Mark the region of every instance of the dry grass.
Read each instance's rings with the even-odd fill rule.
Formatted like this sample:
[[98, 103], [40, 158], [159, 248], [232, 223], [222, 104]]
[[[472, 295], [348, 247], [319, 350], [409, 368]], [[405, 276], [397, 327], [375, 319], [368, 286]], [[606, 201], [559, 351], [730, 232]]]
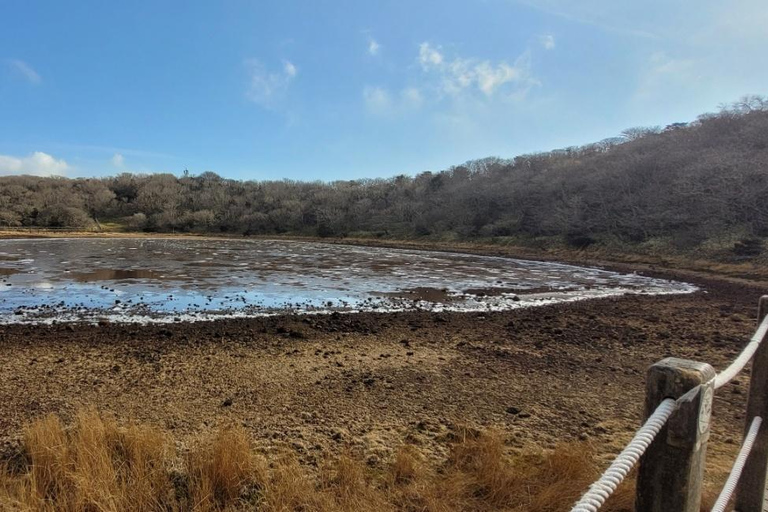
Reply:
[[12, 510], [120, 511], [125, 510], [164, 510], [173, 500], [173, 490], [166, 465], [170, 459], [171, 449], [166, 437], [160, 432], [150, 428], [133, 425], [119, 428], [113, 420], [103, 418], [93, 411], [81, 411], [76, 417], [74, 427], [66, 431], [57, 416], [49, 416], [32, 424], [25, 433], [23, 443], [25, 460], [16, 468], [5, 467], [0, 482], [0, 504]]
[[[244, 430], [236, 427], [226, 429], [180, 456], [168, 436], [154, 428], [137, 425], [120, 426], [113, 420], [90, 410], [79, 412], [72, 427], [66, 429], [56, 416], [48, 416], [31, 425], [24, 434], [22, 457], [12, 465], [6, 464], [0, 472], [0, 510], [84, 512], [153, 511], [236, 511], [240, 510], [321, 512], [328, 511], [363, 512], [410, 511], [437, 512], [470, 511], [516, 511], [549, 512], [566, 511], [599, 473], [590, 449], [584, 445], [564, 445], [552, 451], [511, 454], [500, 435], [461, 427], [450, 436], [450, 455], [442, 462], [430, 462], [414, 446], [403, 445], [388, 464], [373, 469], [351, 453], [332, 458], [319, 469], [302, 466], [293, 456], [268, 462], [254, 451]], [[633, 486], [623, 485], [603, 510], [612, 512], [632, 510]]]

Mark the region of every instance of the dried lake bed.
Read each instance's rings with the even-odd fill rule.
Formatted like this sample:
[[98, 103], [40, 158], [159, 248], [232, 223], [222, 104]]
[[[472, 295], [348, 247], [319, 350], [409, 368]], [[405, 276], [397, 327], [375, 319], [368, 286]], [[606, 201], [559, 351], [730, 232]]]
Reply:
[[87, 239], [20, 239], [0, 241], [0, 323], [50, 323], [55, 321], [172, 322], [296, 313], [427, 310], [432, 311], [495, 311], [625, 294], [665, 294], [694, 292], [697, 288], [687, 283], [563, 264], [454, 253], [353, 246], [282, 240], [163, 238], [91, 238]]

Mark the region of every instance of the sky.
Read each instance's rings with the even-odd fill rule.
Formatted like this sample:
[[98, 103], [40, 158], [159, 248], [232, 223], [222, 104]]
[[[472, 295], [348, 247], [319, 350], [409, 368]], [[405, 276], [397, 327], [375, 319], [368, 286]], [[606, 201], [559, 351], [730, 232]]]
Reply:
[[104, 176], [126, 172], [215, 173], [234, 179], [348, 180], [443, 170], [471, 159], [493, 156], [508, 158], [521, 154], [579, 145], [618, 135], [624, 128], [686, 122], [747, 94], [768, 95], [768, 4], [763, 0], [630, 0], [408, 0], [204, 1], [0, 0], [0, 174]]

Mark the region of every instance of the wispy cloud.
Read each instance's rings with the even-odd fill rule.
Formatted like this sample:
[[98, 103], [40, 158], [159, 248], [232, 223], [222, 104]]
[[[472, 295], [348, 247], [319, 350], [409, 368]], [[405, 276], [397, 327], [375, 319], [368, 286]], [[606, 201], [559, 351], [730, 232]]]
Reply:
[[419, 88], [413, 87], [407, 87], [402, 90], [400, 95], [402, 103], [406, 108], [413, 109], [418, 109], [422, 105], [424, 100], [422, 93]]
[[729, 44], [733, 44], [734, 40], [765, 45], [768, 41], [768, 8], [763, 0], [733, 0], [730, 2], [716, 3], [712, 10], [713, 23], [707, 28], [700, 27], [695, 41], [698, 43], [702, 40], [722, 42], [723, 38], [729, 40]]
[[553, 50], [556, 46], [556, 42], [554, 36], [550, 34], [540, 36], [540, 40], [542, 47], [546, 50]]
[[440, 46], [427, 42], [419, 44], [416, 59], [420, 73], [415, 83], [405, 87], [366, 86], [361, 93], [367, 112], [378, 116], [391, 118], [400, 117], [427, 107], [437, 108], [443, 100], [451, 99], [454, 106], [472, 104], [476, 106], [493, 103], [496, 99], [503, 100], [519, 101], [525, 98], [530, 89], [541, 83], [531, 74], [531, 53], [528, 49], [518, 56], [512, 64], [505, 61], [493, 62], [489, 60], [451, 55]]
[[15, 59], [10, 59], [6, 62], [14, 71], [25, 79], [31, 84], [35, 85], [39, 85], [42, 81], [40, 74], [36, 71], [27, 63], [21, 60]]
[[431, 69], [442, 65], [443, 61], [443, 56], [440, 50], [440, 47], [435, 47], [426, 42], [424, 42], [419, 45], [419, 53], [418, 60], [423, 70], [427, 71]]
[[437, 77], [441, 92], [454, 96], [467, 92], [476, 91], [480, 92], [486, 97], [490, 97], [501, 91], [513, 96], [517, 96], [528, 91], [531, 87], [540, 83], [531, 75], [530, 64], [530, 51], [524, 51], [511, 65], [505, 61], [493, 63], [491, 61], [457, 56], [449, 59], [443, 53], [441, 47], [425, 42], [419, 45], [418, 61], [423, 72], [429, 76]]
[[372, 56], [376, 56], [380, 52], [381, 46], [375, 39], [371, 38], [369, 38], [368, 45], [368, 53]]
[[124, 168], [125, 164], [125, 160], [123, 155], [119, 153], [115, 153], [111, 159], [110, 161], [114, 167], [119, 169]]
[[25, 157], [17, 157], [6, 155], [0, 155], [0, 175], [19, 175], [24, 174], [40, 176], [65, 175], [70, 168], [66, 161], [62, 159], [57, 159], [50, 155], [43, 152], [35, 152], [30, 155]]
[[661, 97], [665, 97], [686, 91], [690, 91], [695, 84], [701, 80], [696, 80], [696, 60], [670, 57], [666, 52], [655, 52], [649, 58], [645, 68], [641, 73], [639, 84], [634, 96], [633, 100], [657, 100]]
[[[659, 39], [658, 33], [635, 26], [631, 23], [612, 15], [616, 7], [627, 5], [613, 0], [596, 0], [577, 2], [572, 2], [568, 0], [512, 0], [517, 3], [575, 23], [592, 26], [603, 31], [633, 37], [651, 39]], [[647, 9], [653, 9], [650, 5]]]
[[397, 93], [390, 92], [387, 88], [379, 86], [366, 86], [363, 90], [363, 98], [367, 111], [377, 116], [390, 117], [394, 117], [402, 115], [418, 110], [422, 105], [424, 101], [422, 93], [420, 89], [416, 87], [407, 87], [402, 89]]
[[[112, 154], [118, 153], [123, 156], [129, 156], [145, 158], [153, 158], [174, 159], [178, 157], [166, 153], [127, 148], [121, 147], [83, 144], [63, 143], [54, 143], [50, 146], [60, 149], [73, 150], [80, 152], [88, 152]], [[102, 154], [101, 159], [105, 158]]]
[[388, 114], [392, 112], [392, 105], [393, 101], [391, 95], [387, 89], [379, 86], [366, 86], [363, 91], [363, 97], [367, 110], [378, 115]]
[[288, 62], [287, 60], [283, 62], [283, 66], [284, 72], [286, 77], [291, 78], [291, 79], [297, 75], [298, 71], [295, 65], [289, 61]]
[[249, 59], [244, 62], [248, 75], [248, 86], [246, 92], [246, 98], [251, 101], [263, 107], [269, 108], [274, 106], [285, 94], [290, 85], [298, 74], [298, 69], [292, 62], [285, 60], [281, 71], [269, 71], [258, 59]]

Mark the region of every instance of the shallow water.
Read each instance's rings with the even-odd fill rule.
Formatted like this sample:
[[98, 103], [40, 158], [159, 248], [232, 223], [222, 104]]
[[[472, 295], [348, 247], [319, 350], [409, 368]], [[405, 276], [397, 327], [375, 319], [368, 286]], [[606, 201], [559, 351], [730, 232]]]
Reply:
[[689, 284], [560, 264], [451, 253], [350, 246], [288, 241], [206, 239], [103, 239], [68, 239], [0, 240], [0, 323], [109, 320], [131, 322], [198, 320], [226, 317], [251, 316], [289, 312], [378, 311], [418, 309], [469, 311], [497, 310], [631, 293], [662, 294], [691, 292], [697, 288]]

